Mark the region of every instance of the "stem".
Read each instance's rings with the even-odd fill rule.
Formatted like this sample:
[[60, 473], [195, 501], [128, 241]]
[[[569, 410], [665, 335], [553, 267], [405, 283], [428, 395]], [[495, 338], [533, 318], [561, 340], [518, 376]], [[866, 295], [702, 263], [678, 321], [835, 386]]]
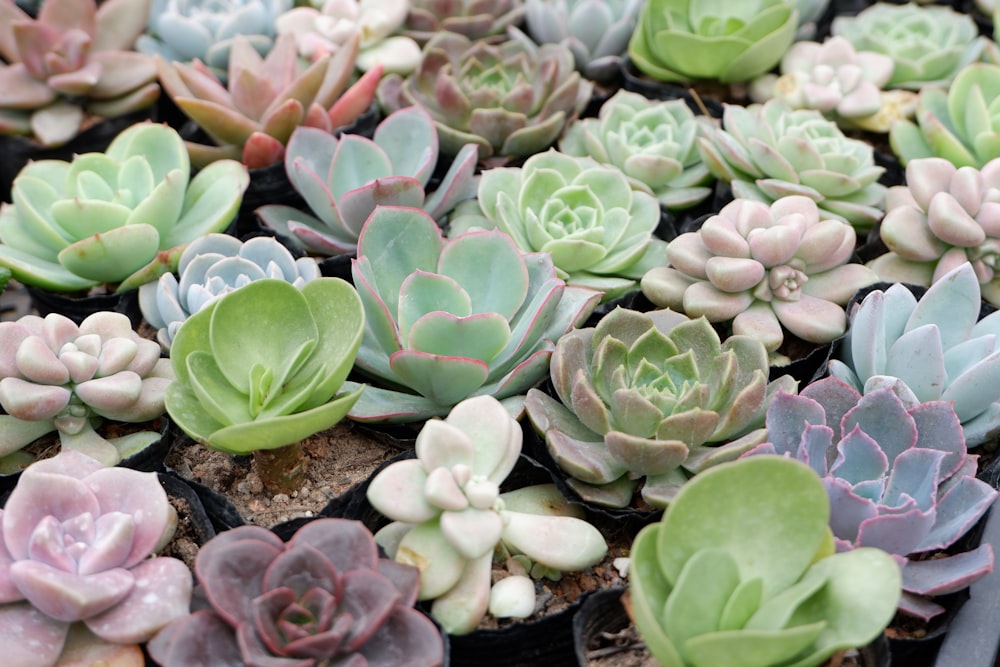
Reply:
[[305, 454], [300, 442], [273, 449], [259, 450], [253, 452], [253, 459], [257, 474], [261, 480], [265, 489], [272, 494], [281, 493], [289, 493], [299, 487], [305, 475], [305, 471], [309, 460]]

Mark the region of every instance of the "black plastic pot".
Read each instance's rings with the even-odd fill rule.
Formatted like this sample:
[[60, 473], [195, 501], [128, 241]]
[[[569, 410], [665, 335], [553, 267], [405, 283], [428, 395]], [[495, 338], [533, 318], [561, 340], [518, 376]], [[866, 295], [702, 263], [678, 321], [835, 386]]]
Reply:
[[138, 290], [133, 289], [125, 292], [90, 295], [78, 295], [73, 293], [55, 292], [31, 286], [25, 286], [31, 301], [32, 307], [43, 317], [51, 313], [62, 314], [79, 325], [88, 315], [103, 311], [112, 311], [127, 315], [134, 330], [142, 323], [142, 317], [138, 300]]

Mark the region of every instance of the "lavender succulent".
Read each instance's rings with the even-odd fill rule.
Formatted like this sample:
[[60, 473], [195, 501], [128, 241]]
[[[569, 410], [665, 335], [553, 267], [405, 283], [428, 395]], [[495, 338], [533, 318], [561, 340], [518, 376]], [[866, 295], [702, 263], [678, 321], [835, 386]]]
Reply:
[[747, 455], [767, 453], [793, 457], [805, 462], [822, 477], [831, 505], [830, 525], [839, 551], [870, 545], [904, 558], [901, 610], [928, 619], [944, 611], [943, 607], [924, 597], [959, 591], [993, 568], [993, 553], [990, 544], [982, 544], [973, 551], [927, 560], [911, 558], [918, 554], [942, 550], [952, 545], [986, 512], [998, 494], [992, 487], [975, 477], [978, 457], [968, 455], [961, 427], [952, 405], [945, 401], [919, 402], [908, 392], [885, 386], [862, 395], [842, 381], [829, 377], [806, 386], [799, 395], [779, 394], [768, 409], [766, 422], [769, 441]]
[[24, 471], [6, 503], [0, 525], [0, 638], [4, 643], [4, 662], [19, 667], [55, 667], [66, 663], [59, 658], [68, 645], [114, 653], [113, 645], [130, 645], [130, 665], [143, 662], [139, 646], [171, 622], [188, 614], [193, 581], [186, 565], [179, 559], [153, 556], [172, 536], [178, 519], [155, 475], [118, 467], [110, 468], [78, 452], [64, 451], [54, 457], [34, 463]]
[[189, 616], [171, 623], [148, 644], [150, 655], [162, 667], [215, 667], [225, 665], [294, 664], [298, 667], [319, 667], [333, 663], [348, 665], [434, 667], [443, 664], [444, 652], [440, 632], [428, 618], [413, 608], [419, 584], [419, 570], [380, 557], [371, 533], [360, 522], [326, 517], [306, 524], [286, 543], [265, 528], [243, 525], [221, 533], [201, 547], [195, 561], [195, 572], [205, 604]]
[[525, 14], [524, 0], [410, 0], [410, 10], [405, 26], [405, 33], [424, 44], [440, 32], [457, 33], [471, 40], [502, 35], [508, 26], [520, 24]]

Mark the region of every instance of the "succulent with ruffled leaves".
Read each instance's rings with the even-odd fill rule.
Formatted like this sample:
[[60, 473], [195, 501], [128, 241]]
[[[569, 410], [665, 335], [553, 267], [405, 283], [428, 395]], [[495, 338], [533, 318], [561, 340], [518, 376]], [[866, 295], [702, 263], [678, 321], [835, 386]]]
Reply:
[[508, 26], [517, 25], [523, 20], [525, 13], [524, 0], [410, 0], [410, 10], [404, 28], [405, 33], [421, 43], [425, 43], [441, 32], [457, 33], [471, 40], [502, 36]]
[[747, 107], [725, 104], [722, 128], [709, 128], [698, 140], [703, 160], [710, 171], [719, 179], [730, 183], [734, 196], [768, 202], [792, 195], [806, 196], [816, 202], [823, 217], [845, 221], [862, 230], [869, 228], [882, 217], [885, 188], [878, 181], [885, 169], [875, 164], [871, 144], [845, 136], [835, 123], [813, 109], [792, 109], [779, 99], [773, 99], [761, 104], [754, 104]]
[[95, 0], [44, 0], [35, 20], [10, 0], [0, 1], [0, 55], [6, 63], [0, 63], [0, 134], [28, 135], [44, 146], [59, 146], [74, 138], [85, 126], [89, 116], [112, 117], [150, 107], [160, 95], [155, 64], [148, 56], [132, 51], [132, 45], [144, 28], [149, 10], [149, 0], [109, 0], [98, 5]]
[[537, 389], [529, 390], [525, 409], [536, 430], [544, 437], [550, 455], [569, 477], [568, 484], [586, 500], [610, 507], [627, 507], [641, 479], [643, 500], [655, 507], [665, 507], [689, 477], [719, 462], [733, 459], [764, 440], [763, 421], [765, 410], [778, 390], [793, 392], [797, 384], [788, 374], [768, 383], [768, 355], [761, 342], [746, 336], [730, 336], [724, 343], [704, 318], [693, 320], [668, 309], [642, 313], [617, 307], [592, 328], [574, 330], [559, 338], [549, 370], [559, 401]]
[[671, 266], [652, 269], [642, 279], [642, 291], [655, 304], [683, 312], [692, 317], [705, 316], [711, 323], [732, 320], [733, 332], [759, 339], [770, 353], [777, 351], [784, 339], [783, 328], [812, 343], [828, 343], [844, 333], [848, 321], [843, 307], [859, 288], [874, 283], [878, 278], [870, 268], [849, 261], [854, 251], [856, 235], [852, 227], [837, 220], [821, 220], [815, 202], [804, 196], [781, 197], [771, 205], [747, 199], [736, 199], [706, 221], [698, 231], [683, 233], [668, 245], [667, 254]]
[[495, 45], [483, 40], [475, 41], [454, 32], [442, 32], [434, 36], [424, 47], [422, 60], [416, 71], [405, 79], [391, 74], [379, 82], [378, 93], [381, 106], [390, 111], [414, 104], [427, 109], [435, 120], [443, 154], [456, 155], [468, 142], [479, 146], [479, 159], [497, 163], [540, 152], [552, 144], [589, 101], [593, 85], [574, 70], [574, 57], [568, 47], [558, 44], [533, 45], [528, 39], [511, 39]]
[[290, 181], [311, 209], [312, 214], [286, 205], [265, 205], [255, 211], [264, 224], [289, 239], [306, 252], [322, 256], [356, 252], [358, 236], [363, 225], [377, 205], [421, 207], [436, 219], [440, 219], [461, 201], [475, 197], [477, 184], [474, 174], [478, 152], [474, 145], [467, 145], [458, 154], [432, 194], [426, 189], [438, 162], [439, 150], [437, 131], [429, 113], [421, 107], [407, 107], [389, 115], [376, 128], [372, 139], [351, 134], [336, 137], [315, 128], [300, 127], [292, 134], [285, 157], [285, 167]]
[[358, 38], [354, 37], [335, 54], [322, 56], [304, 69], [300, 67], [294, 37], [290, 34], [278, 37], [272, 50], [263, 59], [244, 36], [234, 36], [226, 85], [199, 60], [187, 64], [157, 59], [160, 78], [164, 89], [182, 111], [198, 124], [216, 145], [209, 145], [190, 141], [186, 143], [193, 164], [200, 167], [223, 158], [240, 160], [250, 169], [267, 167], [283, 160], [286, 144], [294, 130], [301, 125], [319, 128], [328, 132], [352, 122], [370, 107], [381, 72], [377, 67], [349, 86], [358, 47]]
[[[535, 586], [522, 573], [508, 576], [491, 592], [491, 568], [495, 551], [523, 557], [552, 571], [576, 571], [592, 566], [603, 558], [608, 546], [598, 530], [582, 519], [580, 510], [566, 503], [551, 484], [523, 488], [503, 494], [499, 489], [518, 461], [522, 443], [522, 430], [501, 403], [491, 396], [479, 396], [458, 402], [445, 419], [428, 420], [416, 438], [416, 458], [393, 462], [373, 477], [367, 490], [368, 501], [380, 512], [394, 521], [376, 534], [376, 539], [396, 561], [420, 567], [419, 600], [432, 600], [431, 613], [450, 634], [465, 634], [475, 629], [488, 610], [509, 605], [526, 611], [518, 616], [528, 616], [534, 609]], [[514, 588], [528, 600], [504, 600]]]
[[246, 167], [232, 160], [219, 161], [191, 177], [189, 157], [179, 134], [167, 125], [139, 123], [119, 133], [104, 152], [78, 154], [69, 162], [51, 159], [32, 162], [21, 169], [12, 186], [13, 202], [0, 205], [0, 265], [8, 267], [20, 282], [53, 291], [72, 292], [107, 284], [120, 292], [133, 289], [173, 269], [184, 245], [205, 234], [224, 231], [235, 217], [250, 179]]
[[549, 252], [526, 253], [518, 249], [509, 236], [497, 230], [469, 232], [446, 240], [436, 222], [420, 209], [400, 207], [377, 207], [362, 230], [351, 274], [364, 304], [366, 325], [356, 364], [357, 369], [395, 389], [369, 386], [349, 414], [354, 420], [407, 422], [443, 415], [464, 398], [487, 394], [519, 404], [525, 392], [545, 377], [556, 339], [588, 318], [602, 294], [588, 288], [569, 286], [558, 277]]
[[702, 161], [696, 142], [703, 120], [698, 120], [683, 100], [650, 100], [636, 93], [620, 90], [602, 104], [598, 118], [579, 119], [570, 124], [559, 142], [559, 150], [570, 155], [591, 157], [598, 162], [615, 166], [628, 176], [633, 186], [654, 194], [662, 206], [671, 209], [684, 209], [698, 204], [711, 194], [712, 175]]
[[278, 241], [269, 237], [256, 237], [244, 242], [226, 234], [209, 234], [195, 240], [185, 248], [178, 263], [177, 274], [168, 273], [160, 277], [158, 281], [145, 284], [139, 288], [139, 305], [144, 318], [153, 327], [157, 329], [157, 339], [165, 350], [169, 350], [173, 339], [181, 325], [192, 315], [219, 298], [255, 280], [270, 278], [283, 280], [299, 288], [308, 282], [320, 277], [320, 269], [315, 260], [310, 258], [296, 258]]
[[731, 667], [820, 666], [838, 651], [866, 645], [880, 635], [892, 619], [900, 593], [900, 569], [891, 557], [877, 548], [863, 548], [832, 555], [829, 534], [830, 503], [816, 474], [799, 461], [770, 456], [725, 463], [694, 478], [682, 489], [661, 520], [642, 529], [632, 544], [630, 571], [631, 612], [640, 635], [659, 664], [677, 667], [720, 665]]
[[903, 387], [883, 385], [862, 395], [849, 385], [831, 376], [806, 386], [799, 395], [779, 394], [767, 410], [768, 442], [747, 454], [776, 454], [797, 459], [809, 465], [823, 480], [831, 506], [830, 524], [838, 551], [871, 546], [903, 558], [901, 610], [928, 620], [945, 609], [924, 597], [957, 592], [993, 568], [992, 546], [983, 543], [974, 550], [928, 560], [911, 556], [943, 550], [955, 543], [988, 510], [998, 492], [975, 476], [978, 456], [968, 456], [962, 430], [953, 407], [944, 399], [922, 403]]

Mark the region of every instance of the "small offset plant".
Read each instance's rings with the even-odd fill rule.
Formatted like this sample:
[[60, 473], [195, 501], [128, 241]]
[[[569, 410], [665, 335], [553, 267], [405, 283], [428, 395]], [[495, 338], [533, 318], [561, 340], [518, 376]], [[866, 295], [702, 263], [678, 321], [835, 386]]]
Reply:
[[829, 528], [830, 505], [819, 477], [803, 463], [771, 455], [722, 464], [690, 480], [667, 509], [661, 521], [642, 528], [632, 545], [629, 579], [632, 617], [651, 654], [664, 667], [776, 667], [788, 665], [817, 667], [840, 650], [864, 646], [876, 638], [892, 620], [900, 594], [900, 569], [891, 556], [874, 547], [833, 554]]
[[185, 248], [178, 263], [178, 276], [167, 272], [158, 281], [145, 284], [139, 288], [139, 305], [144, 318], [153, 327], [157, 329], [157, 339], [165, 350], [169, 351], [173, 339], [181, 325], [192, 315], [224, 295], [253, 281], [266, 278], [281, 279], [299, 288], [308, 282], [320, 277], [320, 269], [315, 260], [308, 258], [295, 259], [281, 243], [270, 237], [256, 237], [245, 242], [226, 234], [209, 234], [195, 240]]
[[889, 385], [874, 389], [863, 396], [842, 381], [830, 376], [806, 386], [799, 395], [779, 394], [767, 410], [768, 441], [747, 455], [774, 454], [797, 459], [809, 465], [823, 479], [830, 502], [830, 524], [838, 551], [871, 546], [903, 558], [901, 610], [928, 620], [945, 609], [924, 596], [957, 592], [993, 569], [993, 551], [987, 542], [972, 551], [928, 559], [913, 557], [946, 549], [964, 535], [991, 506], [998, 492], [976, 477], [978, 456], [968, 456], [963, 433], [953, 407], [946, 401], [919, 402], [914, 396]]
[[245, 167], [231, 160], [221, 161], [190, 178], [190, 162], [179, 133], [164, 124], [138, 123], [120, 133], [103, 153], [77, 154], [72, 161], [38, 160], [23, 167], [13, 182], [13, 202], [0, 205], [0, 264], [9, 268], [17, 281], [59, 293], [86, 290], [104, 284], [120, 292], [138, 287], [173, 269], [184, 245], [205, 234], [224, 230], [235, 217], [250, 179]]
[[905, 285], [897, 283], [887, 289], [871, 291], [850, 314], [850, 325], [839, 351], [829, 362], [829, 374], [848, 383], [856, 390], [863, 393], [900, 379], [920, 402], [941, 400], [951, 402], [963, 426], [966, 444], [971, 449], [995, 438], [1000, 431], [1000, 385], [995, 380], [1000, 369], [1000, 312], [980, 318], [980, 285], [972, 266], [965, 262], [935, 281], [919, 301]]
[[347, 133], [338, 138], [315, 128], [302, 127], [293, 132], [285, 157], [285, 167], [290, 181], [311, 209], [312, 214], [286, 205], [265, 205], [255, 211], [264, 224], [289, 239], [306, 252], [321, 256], [355, 253], [361, 228], [376, 206], [406, 206], [422, 208], [439, 221], [461, 201], [475, 197], [477, 184], [474, 174], [478, 149], [472, 144], [462, 148], [432, 194], [426, 189], [438, 162], [439, 150], [437, 130], [429, 113], [421, 107], [407, 107], [389, 115], [376, 128], [372, 139]]
[[450, 32], [459, 34], [471, 40], [490, 37], [500, 38], [509, 26], [518, 24], [524, 19], [525, 11], [524, 0], [410, 0], [410, 9], [405, 26], [405, 33], [423, 43], [427, 42], [440, 32]]
[[391, 666], [404, 664], [414, 667], [436, 667], [444, 663], [444, 648], [440, 631], [425, 615], [413, 608], [419, 585], [418, 570], [380, 557], [371, 533], [358, 521], [325, 517], [302, 526], [286, 544], [271, 531], [255, 526], [240, 526], [218, 534], [198, 550], [194, 570], [206, 605], [169, 625], [148, 643], [151, 658], [164, 667], [215, 667], [229, 665], [293, 664], [299, 667], [318, 667], [329, 664]]
[[669, 267], [651, 269], [642, 279], [642, 292], [658, 306], [672, 308], [693, 317], [705, 316], [710, 322], [732, 321], [733, 333], [750, 336], [762, 342], [770, 353], [776, 352], [784, 340], [783, 328], [812, 343], [828, 343], [844, 333], [848, 321], [843, 307], [859, 288], [876, 282], [877, 277], [871, 269], [849, 261], [854, 251], [856, 235], [852, 227], [834, 219], [821, 220], [815, 201], [803, 196], [780, 197], [771, 205], [747, 199], [736, 199], [706, 221], [698, 231], [682, 234], [668, 245]]
[[394, 521], [376, 534], [376, 540], [396, 561], [420, 568], [419, 600], [432, 600], [431, 613], [449, 634], [464, 634], [473, 631], [489, 610], [495, 615], [529, 616], [535, 608], [535, 587], [524, 573], [512, 574], [493, 586], [491, 579], [492, 563], [497, 556], [511, 560], [518, 556], [516, 570], [576, 571], [595, 565], [604, 557], [608, 547], [599, 531], [580, 517], [581, 511], [565, 502], [551, 483], [500, 494], [500, 487], [518, 461], [522, 442], [521, 428], [499, 401], [487, 395], [460, 401], [445, 419], [428, 420], [416, 438], [416, 458], [393, 462], [372, 478], [366, 494], [374, 508]]
[[777, 391], [795, 392], [796, 383], [788, 374], [768, 383], [768, 354], [761, 342], [746, 336], [730, 336], [724, 343], [704, 318], [693, 320], [668, 309], [644, 313], [618, 308], [602, 318], [596, 328], [576, 329], [559, 338], [549, 370], [559, 401], [536, 389], [528, 390], [525, 411], [560, 468], [570, 476], [568, 484], [586, 500], [611, 507], [627, 507], [642, 478], [641, 498], [654, 507], [665, 507], [690, 476], [719, 462], [732, 459], [764, 441], [763, 414]]
[[633, 185], [656, 196], [661, 205], [669, 209], [685, 209], [700, 203], [711, 194], [713, 177], [702, 161], [696, 141], [702, 121], [697, 119], [683, 100], [650, 100], [638, 94], [620, 89], [602, 105], [598, 118], [579, 119], [570, 124], [559, 143], [559, 150], [570, 155], [590, 157], [600, 163], [613, 165], [626, 174]]
[[74, 138], [89, 122], [89, 117], [112, 117], [151, 107], [160, 95], [155, 64], [150, 57], [130, 50], [145, 25], [150, 6], [149, 0], [109, 0], [98, 5], [95, 0], [44, 0], [39, 8], [37, 19], [33, 19], [11, 0], [5, 0], [0, 6], [0, 55], [5, 63], [0, 62], [0, 134], [26, 135], [46, 147], [59, 146]]
[[263, 483], [271, 490], [289, 490], [302, 477], [307, 460], [303, 457], [300, 441], [337, 423], [357, 400], [363, 388], [343, 392], [342, 385], [354, 362], [364, 327], [364, 313], [357, 293], [347, 282], [337, 278], [317, 278], [298, 288], [283, 280], [264, 277], [215, 300], [187, 319], [174, 336], [170, 359], [177, 378], [167, 391], [166, 406], [173, 421], [196, 441], [205, 446], [234, 454], [254, 454], [257, 471]]
[[2, 510], [0, 529], [0, 577], [5, 582], [0, 597], [0, 639], [4, 642], [4, 663], [21, 667], [56, 667], [60, 665], [134, 665], [143, 663], [140, 645], [170, 623], [188, 615], [192, 588], [192, 575], [182, 560], [153, 556], [172, 538], [178, 518], [155, 474], [119, 467], [109, 467], [76, 451], [65, 451], [33, 464], [24, 471]]
[[8, 473], [32, 459], [20, 449], [43, 435], [57, 431], [62, 448], [77, 450], [109, 466], [117, 464], [122, 458], [142, 450], [160, 438], [160, 434], [147, 430], [106, 440], [94, 430], [104, 419], [133, 423], [148, 422], [163, 414], [165, 393], [174, 376], [168, 360], [160, 358], [159, 345], [141, 337], [133, 331], [128, 317], [119, 313], [101, 311], [88, 316], [79, 326], [63, 315], [54, 313], [46, 316], [26, 315], [15, 321], [0, 322], [0, 404], [7, 414], [0, 416], [0, 466]]
[[[354, 420], [408, 422], [446, 414], [462, 399], [483, 394], [509, 400], [514, 413], [525, 392], [545, 377], [556, 339], [588, 318], [602, 294], [587, 288], [568, 286], [558, 277], [549, 252], [523, 253], [507, 235], [496, 230], [465, 233], [446, 241], [439, 226], [422, 210], [402, 207], [377, 207], [362, 230], [351, 272], [365, 309], [365, 331], [356, 362], [357, 369], [390, 388], [369, 386], [349, 414]], [[344, 387], [357, 387], [349, 381]]]

